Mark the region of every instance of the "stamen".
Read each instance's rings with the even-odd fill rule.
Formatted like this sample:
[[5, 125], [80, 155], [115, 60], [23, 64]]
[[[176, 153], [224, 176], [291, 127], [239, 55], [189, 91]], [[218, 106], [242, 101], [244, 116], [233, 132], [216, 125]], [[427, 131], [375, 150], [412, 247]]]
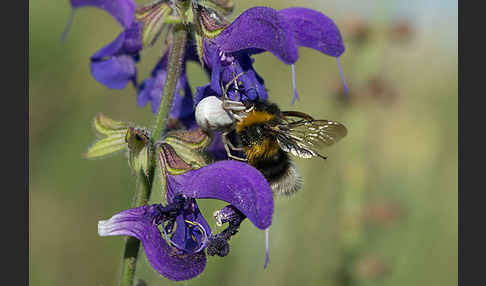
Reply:
[[75, 9], [71, 9], [70, 16], [61, 37], [61, 42], [65, 42], [67, 35], [71, 27], [73, 22]]
[[[201, 251], [205, 248], [208, 241], [208, 237], [207, 233], [204, 228], [200, 223], [187, 220], [184, 221], [189, 224], [190, 224], [199, 228], [203, 236], [203, 239], [199, 248], [195, 251], [192, 253], [196, 253]], [[164, 226], [162, 226], [162, 229], [165, 240], [169, 242], [171, 244], [178, 249], [183, 251], [187, 251], [187, 249], [183, 247], [182, 247], [176, 243], [168, 236]], [[194, 236], [191, 237], [195, 240], [196, 240]]]
[[162, 229], [163, 235], [165, 240], [167, 241], [175, 247], [180, 250], [186, 250], [180, 246], [176, 243], [168, 236], [166, 232], [165, 227], [166, 226], [162, 225]]
[[199, 252], [204, 249], [208, 240], [208, 236], [204, 228], [201, 224], [197, 222], [193, 222], [191, 221], [185, 220], [185, 222], [195, 226], [198, 227], [203, 235], [203, 239], [199, 248], [195, 251], [194, 251], [195, 253]]
[[343, 85], [345, 92], [346, 96], [350, 96], [348, 94], [348, 89], [343, 73], [342, 68], [341, 66], [339, 57], [336, 58], [338, 66], [338, 67], [343, 84]]
[[265, 251], [266, 255], [265, 260], [264, 269], [266, 268], [269, 262], [269, 229], [268, 227], [265, 231]]
[[217, 210], [213, 212], [213, 217], [214, 217], [216, 221], [216, 225], [219, 227], [221, 227], [223, 223], [222, 221], [222, 217], [221, 212], [220, 210]]
[[295, 105], [294, 104], [296, 100], [300, 100], [298, 95], [296, 86], [295, 71], [295, 65], [293, 64], [291, 65], [292, 77], [293, 95], [291, 105]]

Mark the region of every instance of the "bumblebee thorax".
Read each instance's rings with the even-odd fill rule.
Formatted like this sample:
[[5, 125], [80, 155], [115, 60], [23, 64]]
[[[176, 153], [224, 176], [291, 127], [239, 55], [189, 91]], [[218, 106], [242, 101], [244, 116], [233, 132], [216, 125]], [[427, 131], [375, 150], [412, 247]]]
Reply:
[[273, 119], [276, 116], [273, 114], [271, 114], [265, 111], [261, 111], [252, 110], [245, 118], [237, 123], [236, 130], [239, 133], [243, 132], [243, 130], [251, 126], [263, 124]]

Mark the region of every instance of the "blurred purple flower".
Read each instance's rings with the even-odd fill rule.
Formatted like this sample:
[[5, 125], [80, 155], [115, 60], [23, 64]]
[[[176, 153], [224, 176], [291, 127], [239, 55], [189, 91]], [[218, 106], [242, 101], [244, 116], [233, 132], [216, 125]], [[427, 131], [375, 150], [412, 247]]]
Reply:
[[99, 82], [110, 88], [117, 89], [124, 89], [130, 81], [136, 86], [137, 82], [136, 75], [136, 64], [139, 59], [139, 53], [143, 46], [141, 36], [142, 28], [142, 24], [134, 21], [136, 5], [133, 0], [71, 0], [71, 4], [74, 9], [89, 6], [97, 7], [106, 11], [121, 24], [124, 29], [115, 40], [96, 52], [91, 58], [91, 72], [94, 78]]
[[[251, 55], [269, 51], [286, 64], [294, 64], [298, 58], [298, 46], [303, 46], [317, 50], [327, 55], [338, 58], [344, 51], [344, 45], [338, 28], [330, 18], [320, 12], [310, 9], [297, 7], [289, 8], [278, 11], [268, 7], [254, 7], [245, 11], [228, 26], [217, 36], [213, 39], [205, 39], [203, 54], [204, 61], [211, 71], [211, 83], [198, 89], [196, 93], [195, 101], [196, 105], [202, 98], [211, 95], [222, 95], [221, 82], [225, 84], [229, 82], [240, 73], [245, 72], [238, 79], [242, 86], [238, 86], [238, 92], [230, 89], [228, 96], [233, 100], [247, 101], [245, 100], [267, 100], [267, 95], [263, 80], [253, 69]], [[297, 95], [295, 91], [294, 100]], [[237, 93], [240, 98], [236, 98]]]
[[[167, 72], [168, 50], [154, 68], [150, 77], [138, 86], [136, 65], [140, 57], [139, 53], [143, 48], [142, 35], [143, 23], [135, 21], [136, 5], [133, 0], [71, 0], [73, 10], [82, 7], [91, 6], [105, 10], [122, 25], [124, 29], [115, 40], [96, 52], [91, 58], [91, 73], [96, 80], [109, 88], [122, 89], [131, 81], [138, 90], [137, 103], [141, 108], [150, 101], [153, 113], [157, 113], [160, 103]], [[192, 92], [188, 82], [185, 69], [187, 60], [199, 62], [198, 56], [193, 43], [188, 41], [181, 74], [176, 87], [176, 91], [170, 115], [171, 117], [179, 120], [188, 128], [192, 127], [195, 123], [193, 112], [193, 103]]]
[[117, 20], [124, 28], [130, 27], [134, 20], [134, 15], [136, 7], [136, 4], [134, 0], [70, 0], [71, 4], [74, 9], [87, 6], [91, 6], [99, 8], [104, 10]]
[[[148, 260], [154, 269], [167, 278], [173, 280], [187, 280], [196, 277], [204, 270], [206, 263], [206, 255], [203, 250], [208, 248], [208, 254], [224, 256], [229, 252], [227, 241], [237, 230], [242, 220], [246, 217], [258, 228], [263, 230], [270, 226], [273, 212], [273, 196], [270, 186], [261, 173], [249, 165], [244, 163], [233, 161], [220, 161], [202, 168], [174, 176], [167, 175], [167, 207], [160, 204], [148, 205], [123, 211], [106, 220], [98, 222], [98, 232], [100, 236], [129, 235], [141, 240]], [[218, 213], [218, 224], [229, 222], [229, 227], [220, 234], [213, 235], [209, 226], [199, 210], [195, 199], [205, 198], [222, 200], [231, 204]], [[176, 232], [169, 236], [175, 224]]]
[[[170, 114], [171, 117], [179, 119], [188, 129], [195, 124], [194, 111], [193, 94], [186, 75], [186, 62], [191, 61], [199, 63], [197, 52], [192, 42], [187, 41], [185, 55], [182, 64], [181, 74], [178, 80]], [[145, 80], [138, 88], [137, 105], [143, 108], [149, 101], [151, 104], [152, 113], [156, 114], [159, 108], [167, 75], [168, 65], [168, 56], [170, 49], [168, 49], [151, 73], [151, 77]]]

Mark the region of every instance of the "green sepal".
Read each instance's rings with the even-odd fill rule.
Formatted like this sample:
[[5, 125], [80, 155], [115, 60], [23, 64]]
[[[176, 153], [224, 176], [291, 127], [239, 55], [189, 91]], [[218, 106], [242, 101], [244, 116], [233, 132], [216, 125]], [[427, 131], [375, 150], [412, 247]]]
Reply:
[[96, 142], [89, 148], [87, 152], [83, 154], [84, 157], [90, 159], [102, 157], [116, 152], [122, 150], [126, 148], [125, 137], [126, 130], [125, 132], [114, 133], [105, 138], [101, 139]]
[[126, 145], [125, 140], [125, 135], [128, 129], [129, 123], [114, 120], [109, 118], [102, 113], [100, 113], [94, 118], [93, 125], [97, 135], [101, 139], [95, 142], [88, 150], [83, 156], [90, 159], [102, 157], [119, 151], [125, 149]]
[[177, 130], [168, 132], [163, 141], [171, 146], [182, 160], [196, 169], [209, 164], [212, 160], [212, 158], [206, 149], [211, 142], [211, 137], [201, 129], [199, 127], [198, 129], [186, 131], [187, 130]]
[[209, 8], [203, 6], [198, 4], [194, 4], [193, 7], [194, 18], [195, 24], [197, 28], [197, 33], [201, 35], [202, 37], [212, 39], [219, 35], [230, 23], [230, 22], [226, 20], [224, 16], [216, 10]]
[[193, 150], [201, 150], [209, 146], [211, 142], [211, 138], [200, 128], [192, 130], [177, 130], [169, 131], [165, 136], [163, 142], [167, 143], [173, 146], [183, 146], [186, 148]]
[[103, 157], [122, 150], [128, 151], [128, 161], [129, 165], [136, 175], [142, 171], [147, 177], [148, 175], [150, 162], [150, 148], [151, 144], [149, 132], [143, 128], [132, 126], [135, 124], [114, 120], [107, 117], [104, 114], [100, 113], [95, 117], [94, 124], [95, 129], [99, 136], [104, 137], [94, 143], [83, 156], [90, 159]]
[[129, 164], [132, 169], [136, 174], [142, 171], [147, 177], [149, 170], [150, 166], [151, 146], [150, 136], [147, 130], [141, 128], [129, 127], [126, 133], [125, 140], [128, 147], [128, 158]]
[[184, 24], [188, 24], [193, 22], [193, 15], [191, 7], [192, 1], [193, 0], [174, 0], [175, 4], [175, 8], [179, 16], [182, 17], [183, 21]]
[[203, 38], [198, 32], [194, 33], [196, 45], [196, 49], [199, 60], [202, 68], [204, 68], [204, 58], [203, 60], [204, 51]]
[[144, 47], [151, 45], [153, 45], [155, 41], [162, 32], [165, 27], [166, 22], [166, 18], [172, 13], [172, 10], [169, 3], [164, 1], [160, 1], [145, 5], [136, 9], [135, 18], [138, 21], [143, 23], [142, 34], [142, 41]]
[[231, 0], [202, 0], [198, 1], [198, 4], [204, 7], [212, 9], [225, 16], [226, 16], [230, 15], [233, 11], [235, 6], [233, 1]]
[[161, 142], [156, 144], [157, 163], [159, 164], [159, 170], [162, 170], [160, 175], [168, 174], [173, 175], [179, 175], [191, 170], [194, 170], [202, 167], [212, 162], [212, 158], [206, 150], [211, 141], [210, 137], [200, 129], [187, 131], [185, 130], [180, 130], [170, 131]]
[[93, 125], [95, 129], [98, 136], [100, 137], [109, 136], [113, 134], [125, 133], [129, 125], [129, 123], [124, 122], [120, 121], [116, 121], [107, 117], [102, 113], [98, 113], [93, 122]]

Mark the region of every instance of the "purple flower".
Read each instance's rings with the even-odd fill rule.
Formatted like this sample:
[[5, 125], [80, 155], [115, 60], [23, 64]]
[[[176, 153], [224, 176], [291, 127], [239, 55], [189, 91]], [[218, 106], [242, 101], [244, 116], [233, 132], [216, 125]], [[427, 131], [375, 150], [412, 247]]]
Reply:
[[[273, 196], [269, 185], [261, 173], [254, 168], [247, 164], [235, 161], [220, 161], [202, 168], [187, 172], [181, 175], [167, 175], [167, 206], [157, 204], [143, 206], [123, 211], [104, 221], [100, 221], [98, 225], [99, 236], [127, 235], [135, 237], [142, 242], [148, 260], [159, 273], [171, 280], [186, 280], [196, 277], [204, 270], [206, 262], [205, 248], [209, 255], [225, 256], [229, 250], [228, 239], [238, 231], [239, 224], [246, 217], [259, 229], [267, 229], [271, 223], [273, 211]], [[200, 212], [195, 199], [219, 199], [231, 204], [215, 214], [218, 224], [228, 222], [228, 228], [218, 234], [214, 235]], [[175, 225], [175, 232], [171, 233]]]
[[[87, 6], [97, 7], [108, 12], [121, 24], [124, 29], [115, 40], [99, 50], [91, 58], [91, 73], [96, 80], [109, 88], [122, 89], [131, 81], [138, 90], [137, 104], [142, 107], [151, 102], [152, 112], [157, 113], [160, 103], [167, 72], [168, 50], [154, 68], [150, 76], [141, 85], [137, 85], [137, 70], [136, 65], [140, 57], [140, 52], [144, 46], [143, 40], [144, 34], [144, 23], [135, 20], [137, 8], [134, 0], [70, 0], [74, 9]], [[176, 95], [172, 104], [170, 116], [182, 122], [188, 128], [195, 125], [192, 92], [187, 79], [185, 68], [187, 59], [200, 63], [193, 43], [188, 41], [181, 74], [176, 87]], [[140, 6], [140, 11], [159, 13], [168, 12], [158, 4], [165, 4], [161, 2], [154, 5]], [[157, 18], [160, 14], [149, 14], [148, 19]], [[149, 21], [152, 26], [155, 23]]]
[[[193, 105], [194, 105], [192, 91], [187, 78], [186, 71], [186, 61], [193, 61], [199, 63], [197, 52], [191, 41], [188, 41], [182, 65], [181, 75], [178, 80], [174, 98], [171, 109], [170, 117], [179, 119], [188, 129], [195, 124], [194, 112]], [[151, 77], [145, 80], [138, 88], [137, 105], [143, 108], [149, 101], [151, 104], [152, 113], [156, 114], [159, 108], [163, 92], [163, 90], [167, 74], [169, 49], [168, 49], [151, 73]]]
[[[242, 83], [238, 88], [241, 92], [229, 91], [229, 97], [234, 100], [266, 100], [267, 96], [262, 78], [253, 70], [251, 56], [265, 51], [269, 51], [286, 64], [294, 64], [298, 58], [298, 46], [303, 46], [317, 50], [329, 56], [338, 57], [344, 52], [344, 45], [338, 28], [330, 18], [320, 12], [305, 8], [294, 7], [277, 11], [268, 7], [255, 7], [247, 10], [238, 17], [217, 36], [213, 39], [207, 39], [204, 48], [204, 60], [211, 70], [211, 84], [198, 89], [196, 96], [196, 102], [209, 95], [222, 94], [220, 82], [227, 83], [240, 73], [245, 72], [238, 80]], [[242, 98], [235, 98], [236, 94]]]
[[130, 81], [136, 86], [136, 64], [139, 59], [139, 53], [143, 46], [141, 37], [142, 29], [141, 23], [134, 21], [136, 5], [133, 0], [71, 0], [71, 4], [74, 9], [87, 6], [97, 7], [106, 11], [121, 24], [124, 29], [115, 40], [96, 52], [91, 58], [91, 72], [94, 78], [99, 82], [110, 88], [117, 89], [123, 89]]
[[211, 75], [211, 79], [210, 83], [202, 87], [197, 88], [195, 99], [196, 104], [205, 97], [212, 95], [222, 95], [221, 82], [225, 85], [233, 80], [238, 75], [237, 84], [230, 84], [228, 91], [228, 97], [234, 100], [243, 101], [249, 101], [266, 100], [268, 96], [264, 84], [263, 78], [254, 70], [253, 65], [254, 60], [252, 59], [247, 51], [239, 51], [228, 54], [224, 53], [208, 40], [204, 40], [204, 60]]
[[137, 76], [136, 64], [139, 60], [139, 52], [142, 48], [141, 35], [141, 24], [137, 22], [133, 22], [131, 26], [125, 29], [115, 40], [98, 51], [91, 57], [91, 63], [90, 67], [92, 75], [97, 81], [112, 89], [124, 89], [128, 83], [131, 82], [136, 86], [137, 82], [136, 76]]
[[71, 0], [71, 4], [74, 9], [87, 6], [91, 6], [99, 8], [104, 10], [117, 20], [124, 28], [130, 27], [134, 20], [134, 15], [136, 7], [135, 1], [131, 0]]

